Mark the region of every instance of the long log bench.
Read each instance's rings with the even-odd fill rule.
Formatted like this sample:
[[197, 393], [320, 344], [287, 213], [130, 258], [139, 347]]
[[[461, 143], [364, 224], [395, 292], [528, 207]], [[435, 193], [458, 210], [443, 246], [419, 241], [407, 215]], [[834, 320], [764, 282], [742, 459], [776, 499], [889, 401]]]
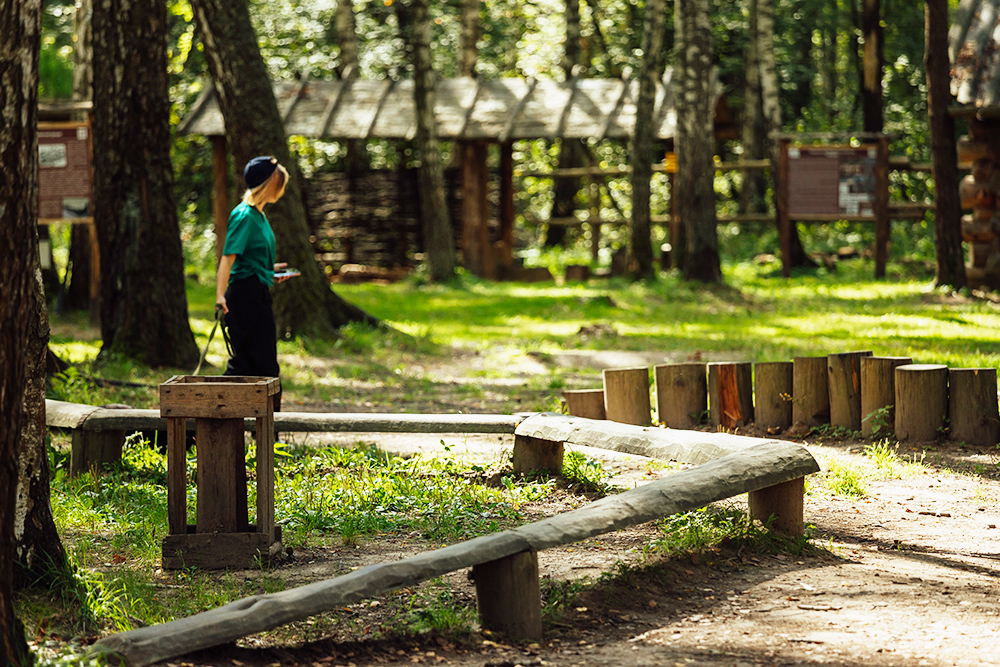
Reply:
[[542, 631], [537, 552], [572, 543], [681, 512], [693, 510], [716, 501], [749, 493], [751, 513], [775, 529], [789, 533], [802, 533], [804, 477], [820, 470], [816, 461], [804, 447], [789, 442], [617, 424], [551, 414], [540, 414], [518, 419], [514, 443], [522, 466], [539, 459], [532, 450], [543, 449], [542, 459], [555, 461], [552, 451], [568, 444], [604, 447], [630, 453], [656, 456], [699, 465], [566, 513], [508, 531], [485, 536], [397, 561], [371, 566], [346, 575], [273, 594], [253, 596], [190, 617], [109, 636], [96, 643], [92, 651], [120, 656], [127, 664], [139, 667], [230, 641], [459, 570], [471, 567], [477, 594], [477, 604], [483, 625], [521, 639], [540, 639]]

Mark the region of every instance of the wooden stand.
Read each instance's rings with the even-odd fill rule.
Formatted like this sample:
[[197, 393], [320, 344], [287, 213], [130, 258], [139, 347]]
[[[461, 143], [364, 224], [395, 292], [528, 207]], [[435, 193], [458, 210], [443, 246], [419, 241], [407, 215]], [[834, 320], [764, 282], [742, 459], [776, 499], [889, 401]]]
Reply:
[[643, 426], [651, 426], [651, 417], [648, 368], [643, 367], [638, 368], [604, 369], [603, 376], [606, 418], [612, 421]]
[[[167, 418], [168, 510], [169, 534], [162, 541], [163, 569], [179, 569], [193, 566], [208, 569], [254, 567], [280, 553], [280, 530], [274, 523], [273, 400], [281, 387], [278, 378], [177, 376], [160, 385], [160, 415]], [[196, 525], [187, 525], [186, 487], [185, 425], [187, 418], [194, 418], [198, 464]], [[248, 519], [246, 475], [244, 449], [244, 421], [247, 417], [256, 418], [256, 438], [257, 524], [251, 525]]]
[[[861, 359], [861, 408], [862, 420], [861, 431], [864, 436], [883, 435], [894, 430], [895, 410], [895, 367], [913, 363], [910, 357], [882, 357], [868, 356]], [[884, 409], [884, 414], [877, 414]]]
[[475, 583], [479, 616], [484, 627], [501, 632], [513, 639], [530, 640], [541, 640], [543, 633], [538, 563], [536, 551], [526, 551], [472, 567], [472, 578]]
[[606, 419], [604, 389], [590, 389], [588, 390], [565, 390], [562, 394], [568, 415], [601, 420]]
[[830, 422], [832, 426], [844, 428], [853, 431], [859, 431], [861, 427], [861, 399], [860, 358], [873, 355], [871, 351], [861, 351], [828, 355], [827, 359], [830, 412]]
[[981, 447], [992, 447], [1000, 441], [1000, 415], [998, 411], [997, 384], [997, 370], [993, 368], [949, 369], [949, 395], [950, 439]]
[[706, 364], [701, 362], [660, 365], [654, 366], [654, 379], [658, 420], [667, 427], [688, 429], [700, 424], [707, 409], [707, 393]]
[[764, 362], [754, 364], [755, 403], [754, 420], [757, 425], [766, 428], [785, 429], [792, 425], [793, 362]]
[[744, 426], [753, 420], [753, 399], [752, 366], [751, 362], [714, 362], [708, 364], [709, 405], [712, 424], [717, 427], [732, 429]]
[[827, 357], [794, 357], [793, 362], [793, 422], [803, 424], [807, 426], [816, 426], [829, 423], [830, 417], [829, 387], [827, 377]]
[[936, 439], [940, 430], [946, 425], [948, 402], [948, 368], [944, 365], [920, 364], [901, 365], [895, 369], [895, 435], [901, 441], [931, 441]]

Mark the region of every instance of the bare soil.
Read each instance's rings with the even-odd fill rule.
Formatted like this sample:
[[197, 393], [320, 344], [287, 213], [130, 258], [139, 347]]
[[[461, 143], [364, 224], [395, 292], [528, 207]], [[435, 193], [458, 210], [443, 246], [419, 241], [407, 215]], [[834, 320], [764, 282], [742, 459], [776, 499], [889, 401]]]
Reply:
[[[415, 591], [403, 591], [347, 608], [312, 641], [282, 644], [249, 636], [240, 642], [169, 661], [174, 666], [282, 666], [451, 665], [466, 667], [654, 665], [658, 666], [869, 665], [877, 666], [1000, 665], [1000, 449], [979, 450], [941, 441], [900, 448], [901, 455], [924, 454], [923, 466], [901, 478], [871, 484], [868, 497], [852, 500], [815, 487], [806, 497], [805, 517], [813, 527], [811, 547], [801, 554], [761, 555], [723, 545], [708, 554], [663, 560], [643, 559], [642, 547], [655, 531], [650, 525], [538, 554], [545, 590], [553, 583], [587, 579], [591, 584], [566, 609], [564, 616], [549, 620], [541, 643], [515, 643], [476, 628], [467, 634], [384, 635], [387, 609]], [[417, 536], [391, 536], [352, 546], [295, 552], [279, 573], [292, 585], [340, 575], [355, 567], [402, 558], [432, 547]], [[615, 473], [614, 482], [626, 488], [662, 473], [647, 460], [586, 449]], [[822, 461], [860, 459], [866, 441], [807, 438], [798, 438]], [[441, 451], [440, 438], [371, 436], [367, 439], [388, 450], [404, 453]], [[510, 442], [478, 436], [445, 439], [463, 454], [493, 458]], [[474, 609], [476, 599], [466, 571], [448, 576], [454, 599]], [[549, 515], [588, 501], [566, 489], [538, 512]], [[445, 386], [463, 373], [454, 366], [435, 369]], [[444, 402], [470, 412], [487, 412], [450, 395]], [[534, 359], [525, 363], [525, 374], [544, 372], [546, 364]], [[417, 412], [435, 401], [425, 395], [419, 407], [399, 405], [401, 411]], [[485, 394], [505, 392], [501, 384], [485, 387]]]

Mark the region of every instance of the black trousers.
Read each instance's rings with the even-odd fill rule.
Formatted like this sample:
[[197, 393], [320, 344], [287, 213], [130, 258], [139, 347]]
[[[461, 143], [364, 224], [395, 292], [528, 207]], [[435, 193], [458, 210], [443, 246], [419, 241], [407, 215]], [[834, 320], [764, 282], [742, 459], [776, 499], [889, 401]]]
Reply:
[[232, 282], [225, 293], [229, 312], [224, 316], [233, 354], [229, 360], [224, 376], [256, 376], [279, 377], [276, 347], [276, 328], [270, 292], [255, 276]]

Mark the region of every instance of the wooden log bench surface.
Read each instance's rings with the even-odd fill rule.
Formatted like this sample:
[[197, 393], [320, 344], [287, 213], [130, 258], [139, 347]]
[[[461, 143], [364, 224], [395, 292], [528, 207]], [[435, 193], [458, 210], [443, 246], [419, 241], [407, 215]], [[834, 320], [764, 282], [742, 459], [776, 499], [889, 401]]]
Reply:
[[566, 442], [638, 453], [674, 452], [685, 461], [703, 461], [701, 465], [602, 499], [581, 508], [500, 533], [492, 534], [392, 562], [370, 566], [341, 576], [276, 593], [252, 596], [193, 616], [105, 637], [93, 646], [93, 653], [114, 654], [133, 667], [140, 667], [264, 631], [390, 591], [414, 585], [460, 569], [471, 568], [476, 585], [479, 610], [484, 626], [503, 630], [516, 639], [540, 639], [542, 633], [536, 552], [570, 544], [749, 492], [751, 511], [792, 514], [792, 528], [802, 529], [802, 496], [805, 476], [820, 470], [816, 461], [805, 448], [794, 443], [708, 433], [698, 433], [603, 422], [552, 414], [527, 416], [518, 427], [522, 436], [543, 440], [566, 437]]

